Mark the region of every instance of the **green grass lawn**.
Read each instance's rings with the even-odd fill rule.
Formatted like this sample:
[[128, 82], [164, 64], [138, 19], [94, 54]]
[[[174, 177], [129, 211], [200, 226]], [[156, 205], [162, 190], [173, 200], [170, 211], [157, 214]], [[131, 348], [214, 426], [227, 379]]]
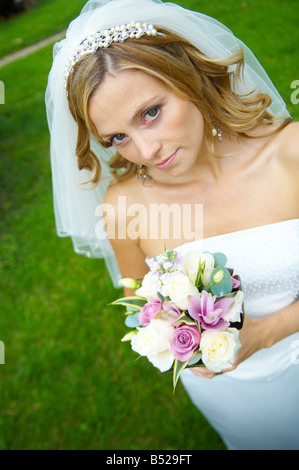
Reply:
[[[44, 92], [52, 58], [51, 45], [40, 51], [0, 69], [0, 79], [5, 83], [5, 104], [0, 106], [0, 126], [1, 216], [0, 225], [1, 273], [1, 288], [0, 339], [5, 343], [6, 365], [0, 365], [0, 449], [203, 449], [224, 449], [222, 442], [198, 411], [192, 406], [180, 383], [173, 396], [171, 374], [162, 374], [143, 359], [138, 360], [127, 344], [119, 343], [124, 333], [123, 316], [115, 307], [106, 306], [120, 293], [114, 290], [101, 260], [93, 260], [74, 254], [70, 239], [57, 238], [55, 230], [52, 203], [49, 157], [49, 139], [44, 106]], [[265, 66], [297, 121], [299, 114], [299, 106], [291, 103], [291, 82], [298, 78], [298, 17], [297, 0], [286, 1], [278, 0], [225, 1], [202, 0], [200, 4], [203, 12], [216, 17], [225, 23], [251, 47]], [[40, 8], [48, 8], [49, 15], [58, 16], [56, 0], [40, 2]], [[1, 37], [11, 38], [9, 24], [15, 29], [13, 21], [4, 26], [0, 24]], [[37, 10], [23, 17], [27, 28], [36, 21]], [[199, 2], [190, 0], [177, 3], [195, 9]], [[72, 15], [76, 15], [83, 2], [69, 2], [73, 7]], [[49, 29], [45, 27], [38, 40], [49, 35]], [[17, 19], [21, 29], [22, 17]], [[67, 25], [59, 23], [62, 30]]]
[[39, 0], [35, 8], [21, 15], [18, 15], [7, 21], [0, 23], [0, 57], [5, 56], [25, 47], [33, 44], [45, 38], [65, 30], [70, 21], [79, 14], [85, 3], [84, 0]]

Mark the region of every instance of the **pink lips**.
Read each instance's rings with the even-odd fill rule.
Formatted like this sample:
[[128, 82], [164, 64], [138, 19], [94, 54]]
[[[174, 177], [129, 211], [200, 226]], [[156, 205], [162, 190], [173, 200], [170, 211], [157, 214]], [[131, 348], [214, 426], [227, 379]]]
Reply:
[[155, 164], [156, 168], [163, 169], [168, 168], [174, 160], [177, 154], [178, 150], [167, 159], [161, 163], [157, 165], [156, 166]]

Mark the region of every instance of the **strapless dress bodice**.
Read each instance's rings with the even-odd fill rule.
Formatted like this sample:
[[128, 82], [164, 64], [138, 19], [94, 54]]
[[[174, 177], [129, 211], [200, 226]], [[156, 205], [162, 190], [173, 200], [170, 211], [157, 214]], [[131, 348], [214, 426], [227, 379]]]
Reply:
[[[299, 299], [299, 218], [230, 233], [187, 243], [175, 249], [182, 254], [192, 251], [200, 251], [221, 252], [227, 256], [227, 267], [231, 268], [240, 276], [244, 295], [244, 310], [246, 315], [251, 317], [260, 318], [270, 315], [289, 305]], [[236, 370], [229, 373], [232, 377], [264, 378], [265, 374], [270, 377], [277, 374], [286, 367], [290, 366], [290, 357], [294, 352], [292, 346], [299, 336], [297, 333], [281, 341], [272, 347], [258, 352], [239, 366]]]
[[261, 226], [187, 243], [176, 248], [180, 253], [184, 254], [190, 251], [199, 251], [222, 252], [227, 256], [227, 267], [234, 269], [235, 273], [240, 275], [245, 296], [245, 311], [248, 316], [257, 317], [264, 317], [277, 311], [293, 302], [299, 298], [299, 219], [292, 219], [282, 222]]

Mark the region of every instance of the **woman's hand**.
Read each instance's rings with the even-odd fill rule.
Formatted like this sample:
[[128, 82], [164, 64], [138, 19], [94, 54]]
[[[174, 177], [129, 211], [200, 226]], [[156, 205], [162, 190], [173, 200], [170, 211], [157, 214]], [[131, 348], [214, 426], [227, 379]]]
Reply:
[[[241, 347], [237, 353], [232, 367], [224, 370], [220, 373], [223, 373], [234, 370], [240, 364], [256, 352], [264, 348], [270, 347], [277, 342], [299, 331], [299, 300], [273, 314], [263, 318], [256, 319], [245, 316], [244, 323], [239, 336], [241, 344]], [[208, 378], [213, 378], [217, 373], [210, 371], [205, 367], [191, 368], [193, 374]]]
[[226, 372], [236, 369], [237, 366], [248, 358], [256, 352], [271, 345], [271, 341], [269, 335], [269, 331], [267, 327], [268, 318], [261, 318], [257, 319], [248, 317], [245, 317], [243, 326], [240, 332], [239, 337], [241, 344], [241, 346], [235, 357], [234, 363], [232, 367], [223, 371]]
[[[232, 367], [224, 370], [220, 374], [233, 370], [241, 363], [253, 354], [261, 349], [270, 345], [270, 342], [268, 338], [269, 332], [267, 325], [269, 319], [254, 319], [249, 317], [245, 317], [242, 329], [241, 328], [239, 338], [241, 343], [241, 347], [237, 353]], [[212, 378], [220, 373], [214, 372], [205, 367], [195, 367], [190, 370], [196, 375], [207, 378]]]
[[218, 374], [212, 371], [205, 367], [193, 367], [195, 368], [190, 368], [191, 372], [195, 375], [206, 378], [212, 378], [216, 375], [219, 375], [219, 372]]

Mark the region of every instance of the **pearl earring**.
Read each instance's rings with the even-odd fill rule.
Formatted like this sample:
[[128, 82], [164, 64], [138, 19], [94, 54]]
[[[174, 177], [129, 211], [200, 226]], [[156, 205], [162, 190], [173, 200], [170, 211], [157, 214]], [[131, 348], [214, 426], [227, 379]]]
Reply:
[[212, 136], [215, 137], [217, 136], [218, 137], [218, 141], [221, 143], [223, 141], [222, 136], [222, 130], [216, 128], [214, 123], [213, 122], [212, 132]]
[[150, 176], [146, 175], [144, 166], [142, 165], [137, 165], [137, 171], [136, 169], [137, 174], [137, 178], [141, 180], [142, 180], [143, 183], [146, 183], [152, 180], [152, 178]]

